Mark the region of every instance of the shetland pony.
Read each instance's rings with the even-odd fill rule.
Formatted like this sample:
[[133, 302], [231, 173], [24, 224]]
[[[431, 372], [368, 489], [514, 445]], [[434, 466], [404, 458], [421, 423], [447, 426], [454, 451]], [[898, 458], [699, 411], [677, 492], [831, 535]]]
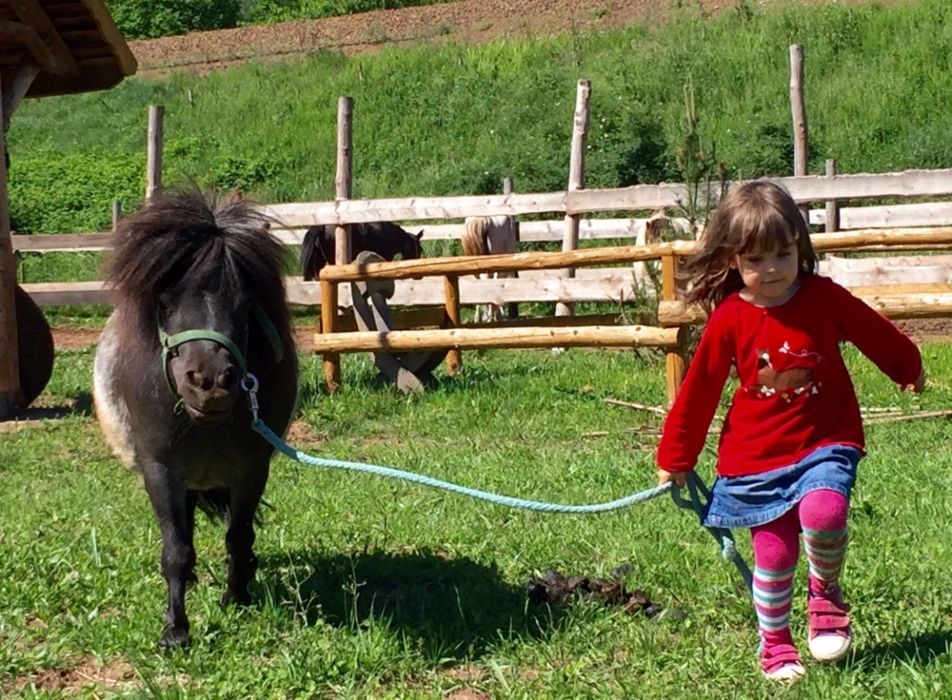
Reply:
[[[461, 237], [463, 255], [483, 255], [515, 253], [517, 249], [516, 221], [510, 216], [501, 215], [490, 217], [469, 217], [464, 220], [464, 231]], [[476, 306], [476, 321], [494, 321], [502, 317], [502, 309], [500, 305], [493, 304], [485, 306]], [[517, 274], [511, 273], [482, 273], [478, 276], [482, 279], [513, 277]], [[509, 316], [514, 316], [511, 304]]]
[[196, 192], [159, 196], [117, 227], [109, 273], [115, 296], [115, 308], [101, 335], [94, 363], [94, 397], [97, 416], [106, 440], [123, 462], [141, 473], [162, 535], [161, 569], [168, 586], [168, 599], [160, 645], [177, 647], [189, 641], [189, 623], [185, 608], [185, 584], [193, 580], [196, 557], [193, 541], [196, 506], [226, 522], [227, 582], [222, 603], [249, 603], [248, 589], [258, 562], [253, 552], [255, 515], [268, 478], [272, 446], [251, 428], [252, 416], [243, 390], [253, 374], [261, 384], [257, 394], [260, 418], [277, 432], [285, 432], [297, 404], [298, 368], [282, 276], [284, 247], [266, 232], [267, 222], [248, 202], [234, 201], [215, 206]]

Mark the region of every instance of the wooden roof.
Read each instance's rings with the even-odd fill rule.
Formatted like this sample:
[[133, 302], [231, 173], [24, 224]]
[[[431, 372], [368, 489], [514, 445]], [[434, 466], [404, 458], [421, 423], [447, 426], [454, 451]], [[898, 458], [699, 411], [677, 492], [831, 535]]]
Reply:
[[110, 88], [136, 71], [137, 64], [124, 38], [117, 28], [102, 0], [0, 0], [0, 85], [6, 102], [8, 92], [25, 73], [35, 76], [23, 96], [36, 97], [77, 93]]

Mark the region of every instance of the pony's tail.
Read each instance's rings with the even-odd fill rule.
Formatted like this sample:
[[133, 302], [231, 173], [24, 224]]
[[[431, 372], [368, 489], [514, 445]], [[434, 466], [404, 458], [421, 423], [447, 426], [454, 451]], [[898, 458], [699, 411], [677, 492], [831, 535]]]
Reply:
[[320, 238], [323, 230], [323, 226], [315, 226], [308, 229], [305, 235], [300, 252], [300, 262], [304, 281], [310, 281], [316, 279], [320, 271], [327, 263], [322, 250]]
[[197, 505], [210, 519], [226, 519], [230, 505], [230, 493], [228, 488], [214, 488], [203, 491], [199, 491]]
[[475, 255], [486, 255], [486, 249], [485, 241], [489, 223], [489, 219], [484, 217], [470, 217], [465, 219], [464, 224], [464, 231], [461, 237], [461, 242], [464, 255], [470, 256]]

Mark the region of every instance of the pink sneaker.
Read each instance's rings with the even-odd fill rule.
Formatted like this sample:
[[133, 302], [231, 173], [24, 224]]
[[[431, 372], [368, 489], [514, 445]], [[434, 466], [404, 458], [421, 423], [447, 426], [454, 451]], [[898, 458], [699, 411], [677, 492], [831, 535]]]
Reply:
[[793, 644], [768, 644], [764, 643], [761, 647], [760, 656], [760, 663], [764, 676], [770, 680], [793, 682], [804, 676], [806, 672], [796, 648]]
[[841, 592], [838, 586], [832, 586], [823, 594], [811, 593], [808, 598], [809, 650], [814, 659], [823, 662], [835, 661], [845, 656], [851, 647], [852, 639], [848, 605], [842, 601]]

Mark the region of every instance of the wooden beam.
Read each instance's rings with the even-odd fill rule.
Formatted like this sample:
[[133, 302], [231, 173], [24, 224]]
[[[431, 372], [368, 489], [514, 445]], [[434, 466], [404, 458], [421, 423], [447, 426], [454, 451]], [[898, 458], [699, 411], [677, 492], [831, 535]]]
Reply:
[[538, 328], [534, 327], [475, 329], [468, 328], [396, 331], [386, 333], [370, 332], [318, 334], [314, 337], [315, 352], [336, 354], [343, 352], [399, 352], [453, 349], [583, 347], [671, 347], [678, 343], [678, 329], [640, 326], [584, 326], [564, 328]]
[[50, 72], [69, 75], [78, 75], [80, 71], [78, 64], [44, 9], [37, 0], [6, 0], [21, 21], [31, 26], [41, 36], [48, 48], [58, 69]]
[[[839, 208], [836, 230], [851, 229], [911, 227], [920, 227], [952, 225], [952, 202], [925, 202], [927, 203], [897, 204], [881, 206], [864, 206]], [[826, 225], [829, 218], [825, 210], [811, 210], [810, 224]]]
[[41, 71], [40, 66], [32, 60], [25, 60], [19, 66], [13, 79], [12, 85], [4, 85], [2, 104], [2, 126], [4, 134], [9, 128], [10, 121], [15, 110]]
[[133, 75], [136, 71], [138, 64], [127, 43], [125, 38], [118, 29], [111, 15], [104, 2], [98, 1], [82, 0], [84, 5], [98, 28], [100, 34], [112, 50], [114, 57], [111, 65], [118, 65], [122, 74], [126, 76]]
[[871, 246], [927, 245], [934, 244], [952, 245], [952, 226], [925, 228], [864, 229], [845, 232], [815, 234], [810, 237], [815, 250], [819, 252], [854, 250]]
[[[542, 272], [532, 275], [521, 273], [519, 278], [483, 279], [462, 276], [459, 281], [461, 305], [522, 303], [599, 302], [620, 305], [633, 299], [631, 269], [600, 268], [596, 270], [578, 270], [587, 273], [572, 279], [563, 279]], [[391, 307], [402, 306], [436, 305], [443, 306], [445, 302], [445, 286], [440, 278], [435, 276], [416, 280], [400, 280], [395, 283], [395, 293], [388, 301]], [[306, 306], [314, 306], [320, 303], [319, 283], [302, 281], [298, 278], [289, 278], [286, 283], [288, 303]], [[349, 285], [341, 285], [338, 306], [348, 308], [352, 306]]]
[[13, 44], [19, 43], [27, 50], [32, 58], [46, 71], [53, 74], [61, 74], [65, 72], [57, 63], [55, 57], [38, 33], [32, 28], [23, 23], [0, 19], [0, 42]]
[[[423, 276], [454, 274], [466, 275], [487, 272], [506, 272], [526, 270], [558, 269], [563, 267], [631, 262], [658, 259], [667, 254], [682, 256], [692, 254], [696, 249], [696, 241], [672, 241], [641, 246], [622, 246], [584, 249], [570, 252], [538, 252], [483, 256], [462, 256], [377, 263], [362, 265], [327, 266], [320, 273], [321, 280], [352, 281], [363, 279], [404, 279]], [[813, 235], [812, 240], [816, 251], [849, 250], [871, 245], [930, 244], [952, 244], [952, 227], [937, 227], [928, 229], [865, 230]]]
[[44, 253], [49, 252], [79, 252], [102, 251], [110, 250], [112, 246], [112, 235], [105, 233], [90, 233], [86, 234], [54, 234], [12, 235], [13, 249], [18, 252]]
[[[663, 183], [655, 185], [637, 185], [624, 188], [579, 190], [572, 192], [537, 193], [443, 197], [415, 197], [400, 199], [352, 199], [347, 201], [274, 204], [262, 206], [264, 212], [275, 217], [283, 227], [301, 227], [319, 224], [354, 223], [376, 221], [406, 221], [441, 220], [479, 216], [554, 213], [569, 214], [618, 211], [647, 211], [678, 206], [687, 194], [683, 184]], [[912, 170], [891, 173], [806, 176], [774, 178], [787, 188], [798, 202], [896, 197], [952, 196], [952, 169]]]
[[[673, 241], [642, 246], [630, 246], [591, 248], [568, 252], [539, 252], [478, 256], [460, 256], [441, 258], [432, 258], [368, 264], [364, 265], [328, 266], [322, 269], [320, 276], [321, 280], [351, 281], [362, 279], [404, 279], [424, 276], [453, 274], [473, 275], [485, 272], [508, 272], [526, 270], [557, 269], [572, 266], [620, 263], [656, 259], [667, 253], [682, 255], [692, 252], [696, 247], [695, 241]], [[948, 234], [952, 241], [952, 228]]]
[[[858, 297], [892, 320], [941, 317], [952, 315], [952, 286], [947, 292], [923, 293], [895, 293], [890, 290], [888, 285], [882, 285], [882, 293], [871, 293], [866, 291]], [[686, 304], [683, 300], [660, 301], [658, 311], [659, 323], [664, 327], [700, 324], [706, 322], [707, 314], [700, 306]]]
[[112, 304], [114, 299], [112, 292], [103, 281], [87, 282], [28, 283], [20, 285], [31, 297], [38, 306], [63, 305]]

